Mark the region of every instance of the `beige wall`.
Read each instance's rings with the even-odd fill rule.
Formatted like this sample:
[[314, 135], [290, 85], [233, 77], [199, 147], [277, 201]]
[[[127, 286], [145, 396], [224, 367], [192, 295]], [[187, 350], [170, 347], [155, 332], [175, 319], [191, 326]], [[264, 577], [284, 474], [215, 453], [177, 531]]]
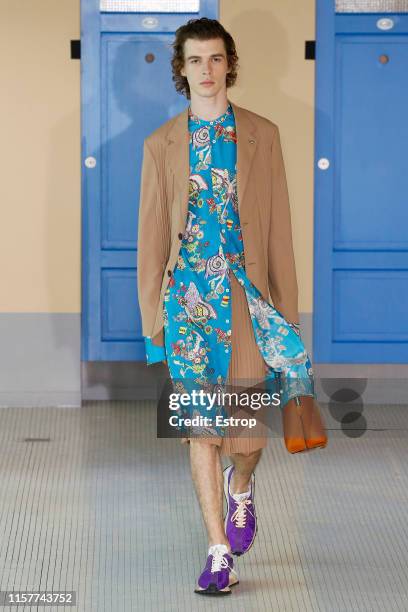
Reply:
[[80, 38], [79, 11], [79, 0], [2, 0], [0, 7], [0, 44], [2, 48], [0, 56], [3, 94], [0, 98], [0, 110], [2, 119], [1, 178], [0, 196], [2, 209], [0, 252], [1, 271], [0, 312], [80, 312], [80, 235], [81, 231], [80, 210], [80, 61], [70, 59], [70, 40]]
[[[0, 312], [80, 312], [81, 278], [80, 137], [80, 61], [70, 59], [70, 40], [80, 38], [79, 0], [2, 0], [0, 10], [1, 74], [4, 94], [0, 97], [3, 144], [1, 148], [1, 193], [2, 215], [0, 249], [1, 273]], [[314, 2], [310, 0], [252, 0], [249, 7], [245, 0], [220, 0], [221, 20], [237, 41], [241, 67], [239, 81], [230, 94], [233, 101], [268, 117], [280, 127], [291, 200], [294, 240], [300, 293], [299, 308], [301, 312], [312, 312], [313, 222], [313, 123], [314, 62], [304, 59], [304, 41], [314, 39]]]

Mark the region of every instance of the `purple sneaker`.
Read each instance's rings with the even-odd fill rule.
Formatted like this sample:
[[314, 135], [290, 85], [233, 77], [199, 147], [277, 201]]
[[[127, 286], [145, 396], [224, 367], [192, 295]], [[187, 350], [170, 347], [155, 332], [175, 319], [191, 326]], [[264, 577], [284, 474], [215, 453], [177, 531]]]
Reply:
[[206, 565], [198, 580], [198, 586], [195, 590], [195, 593], [211, 595], [225, 595], [231, 593], [230, 587], [238, 583], [238, 578], [233, 568], [233, 559], [228, 553], [228, 549], [226, 545], [222, 544], [218, 544], [210, 547]]
[[232, 554], [238, 556], [244, 554], [251, 548], [257, 532], [257, 522], [254, 503], [255, 485], [255, 474], [251, 475], [250, 495], [240, 501], [235, 500], [230, 491], [230, 484], [234, 466], [230, 465], [223, 471], [224, 479], [224, 492], [227, 503], [227, 510], [225, 518], [225, 532], [230, 544]]

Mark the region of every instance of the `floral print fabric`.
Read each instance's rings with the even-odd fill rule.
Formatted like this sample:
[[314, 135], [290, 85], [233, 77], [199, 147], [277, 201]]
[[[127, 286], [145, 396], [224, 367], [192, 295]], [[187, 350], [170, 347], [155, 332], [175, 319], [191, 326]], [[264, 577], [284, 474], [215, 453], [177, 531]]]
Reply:
[[[193, 114], [190, 106], [188, 115], [190, 172], [189, 181], [189, 199], [186, 225], [176, 266], [165, 293], [163, 307], [165, 349], [170, 375], [176, 388], [181, 392], [188, 391], [193, 387], [209, 389], [222, 388], [226, 380], [231, 356], [231, 324], [230, 275], [234, 274], [245, 291], [256, 341], [267, 366], [267, 377], [274, 391], [277, 377], [281, 388], [281, 408], [291, 398], [300, 395], [314, 395], [312, 366], [301, 339], [298, 325], [290, 323], [272, 306], [262, 298], [261, 294], [248, 278], [245, 271], [245, 257], [238, 209], [236, 160], [237, 156], [237, 137], [233, 110], [230, 102], [225, 113], [213, 121], [205, 121]], [[222, 428], [216, 435], [222, 435]]]

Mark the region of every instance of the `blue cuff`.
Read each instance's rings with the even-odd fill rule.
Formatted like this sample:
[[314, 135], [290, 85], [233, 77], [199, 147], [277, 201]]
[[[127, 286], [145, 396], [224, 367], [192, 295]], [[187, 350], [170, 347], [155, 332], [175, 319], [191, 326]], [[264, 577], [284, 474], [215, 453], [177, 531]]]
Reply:
[[158, 346], [153, 344], [150, 337], [144, 337], [146, 351], [147, 365], [162, 361], [166, 359], [166, 351], [164, 346]]

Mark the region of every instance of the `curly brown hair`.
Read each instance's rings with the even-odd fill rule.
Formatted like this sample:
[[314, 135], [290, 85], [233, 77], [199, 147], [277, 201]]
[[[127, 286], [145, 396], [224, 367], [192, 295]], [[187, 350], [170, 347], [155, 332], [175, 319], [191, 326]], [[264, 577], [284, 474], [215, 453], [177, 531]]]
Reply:
[[232, 37], [217, 20], [203, 17], [198, 19], [191, 19], [185, 24], [179, 27], [175, 33], [175, 39], [172, 45], [173, 49], [173, 55], [171, 61], [173, 76], [176, 90], [190, 100], [190, 89], [188, 83], [187, 78], [181, 75], [181, 70], [184, 66], [184, 44], [187, 39], [206, 40], [220, 38], [224, 41], [229, 71], [226, 76], [226, 88], [230, 87], [234, 85], [237, 78], [238, 59], [235, 43]]

